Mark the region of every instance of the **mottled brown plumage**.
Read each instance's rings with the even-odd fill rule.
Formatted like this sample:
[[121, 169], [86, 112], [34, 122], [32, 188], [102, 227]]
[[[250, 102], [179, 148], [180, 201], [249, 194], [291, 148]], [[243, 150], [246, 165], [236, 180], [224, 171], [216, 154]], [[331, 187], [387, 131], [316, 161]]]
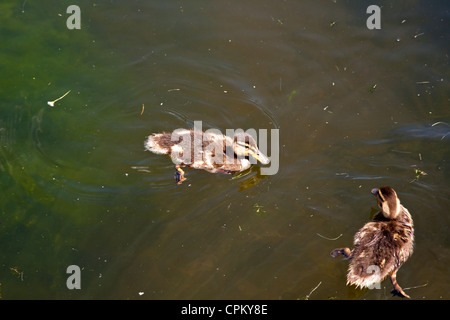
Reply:
[[252, 157], [264, 164], [269, 163], [269, 159], [257, 148], [256, 142], [251, 135], [243, 132], [237, 133], [231, 138], [216, 131], [210, 131], [204, 132], [185, 129], [178, 129], [171, 133], [158, 133], [150, 135], [145, 144], [146, 149], [158, 154], [169, 154], [176, 166], [176, 171], [175, 178], [179, 184], [184, 180], [184, 172], [180, 167], [187, 166], [197, 169], [202, 169], [212, 173], [224, 173], [228, 174], [245, 170], [251, 166], [250, 157]]
[[373, 221], [367, 223], [354, 235], [353, 250], [346, 248], [341, 248], [333, 250], [330, 254], [334, 257], [342, 254], [351, 260], [349, 266], [347, 278], [347, 284], [354, 285], [361, 287], [370, 287], [375, 284], [380, 282], [389, 275], [393, 284], [394, 288], [393, 292], [403, 297], [408, 297], [396, 281], [396, 273], [401, 266], [413, 252], [414, 234], [413, 222], [409, 211], [401, 205], [396, 193], [391, 187], [382, 187], [371, 191], [377, 198], [377, 202], [382, 211], [376, 215]]

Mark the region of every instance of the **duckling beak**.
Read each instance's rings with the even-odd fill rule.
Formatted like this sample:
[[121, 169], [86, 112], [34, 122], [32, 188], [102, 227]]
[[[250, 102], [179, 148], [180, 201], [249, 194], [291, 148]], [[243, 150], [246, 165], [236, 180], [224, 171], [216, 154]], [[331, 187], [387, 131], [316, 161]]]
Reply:
[[252, 156], [257, 160], [263, 164], [269, 164], [270, 162], [270, 161], [267, 156], [266, 156], [261, 152], [258, 150], [255, 152], [251, 152], [251, 156]]
[[371, 193], [375, 196], [377, 196], [378, 192], [379, 189], [377, 188], [373, 188], [371, 191]]

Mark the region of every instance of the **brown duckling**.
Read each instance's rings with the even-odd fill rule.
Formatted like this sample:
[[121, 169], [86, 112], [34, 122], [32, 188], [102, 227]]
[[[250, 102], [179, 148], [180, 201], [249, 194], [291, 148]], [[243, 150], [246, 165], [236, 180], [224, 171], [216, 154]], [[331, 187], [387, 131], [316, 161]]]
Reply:
[[341, 254], [351, 260], [349, 265], [347, 277], [347, 284], [363, 287], [370, 287], [380, 282], [389, 275], [394, 288], [392, 293], [403, 297], [410, 298], [403, 290], [397, 282], [396, 277], [397, 272], [401, 266], [413, 252], [414, 234], [413, 222], [410, 213], [405, 207], [401, 205], [396, 193], [393, 188], [387, 186], [376, 189], [372, 189], [371, 193], [377, 198], [377, 203], [381, 210], [374, 218], [372, 222], [367, 223], [354, 235], [353, 250], [346, 248], [339, 248], [332, 251], [331, 256], [336, 257]]
[[203, 131], [188, 129], [178, 129], [171, 133], [158, 133], [150, 135], [145, 143], [146, 149], [158, 154], [166, 154], [170, 155], [175, 165], [175, 179], [178, 184], [185, 180], [184, 172], [180, 167], [187, 166], [197, 169], [202, 169], [212, 173], [220, 173], [229, 174], [246, 170], [251, 166], [250, 156], [264, 164], [268, 164], [270, 161], [258, 148], [255, 140], [250, 134], [238, 131], [233, 137], [226, 136], [216, 131]]

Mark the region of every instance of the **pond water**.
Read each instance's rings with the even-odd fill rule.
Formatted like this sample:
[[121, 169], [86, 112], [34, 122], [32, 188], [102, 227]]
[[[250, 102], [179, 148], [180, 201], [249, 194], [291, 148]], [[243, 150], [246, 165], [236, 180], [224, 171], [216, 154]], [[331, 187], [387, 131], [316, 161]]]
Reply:
[[[264, 0], [220, 1], [77, 1], [81, 14], [81, 29], [68, 30], [66, 23], [71, 14], [65, 11], [72, 1], [42, 1], [4, 0], [0, 5], [0, 69], [2, 73], [0, 88], [0, 296], [5, 299], [305, 299], [392, 299], [390, 280], [383, 281], [380, 289], [362, 290], [346, 286], [347, 262], [328, 255], [336, 247], [351, 246], [354, 233], [373, 216], [377, 204], [369, 190], [387, 184], [394, 188], [414, 219], [416, 235], [415, 253], [401, 268], [396, 279], [413, 299], [450, 299], [450, 214], [450, 153], [449, 64], [450, 8], [442, 1], [388, 1], [381, 4], [381, 29], [369, 30], [366, 25], [368, 1], [268, 1]], [[203, 129], [266, 129], [279, 131], [279, 167], [276, 175], [262, 175], [260, 163], [240, 175], [224, 175], [186, 169], [187, 180], [179, 186], [173, 181], [174, 168], [170, 158], [144, 151], [144, 141], [150, 133], [193, 127], [194, 121], [202, 121]], [[81, 290], [68, 290], [66, 268], [74, 264], [81, 268]], [[71, 91], [51, 107], [48, 103]]]

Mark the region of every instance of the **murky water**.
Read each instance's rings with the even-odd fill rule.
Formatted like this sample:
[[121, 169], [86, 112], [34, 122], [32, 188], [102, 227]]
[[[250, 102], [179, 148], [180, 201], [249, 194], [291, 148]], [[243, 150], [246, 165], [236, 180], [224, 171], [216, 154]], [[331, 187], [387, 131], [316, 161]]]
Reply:
[[[443, 1], [393, 1], [381, 7], [381, 30], [368, 30], [366, 26], [368, 1], [135, 1], [78, 1], [81, 11], [81, 30], [68, 30], [66, 9], [72, 1], [4, 1], [0, 3], [0, 71], [0, 177], [1, 181], [0, 240], [0, 292], [2, 299], [305, 299], [392, 299], [390, 280], [384, 281], [379, 290], [361, 290], [345, 286], [347, 262], [329, 257], [335, 247], [350, 246], [355, 232], [372, 217], [377, 204], [370, 193], [371, 188], [391, 184], [412, 214], [416, 229], [415, 253], [398, 272], [398, 281], [413, 299], [446, 299], [450, 298], [449, 177], [450, 136], [449, 79], [450, 11]], [[144, 140], [150, 133], [192, 127], [194, 121], [202, 121], [203, 129], [279, 129], [279, 169], [276, 175], [261, 175], [259, 164], [241, 175], [215, 175], [203, 171], [187, 170], [187, 181], [178, 186], [173, 181], [174, 168], [169, 158], [144, 151]], [[78, 265], [81, 269], [81, 290], [67, 290], [67, 266]], [[52, 107], [46, 104], [72, 90]], [[415, 169], [428, 173], [417, 177]]]

